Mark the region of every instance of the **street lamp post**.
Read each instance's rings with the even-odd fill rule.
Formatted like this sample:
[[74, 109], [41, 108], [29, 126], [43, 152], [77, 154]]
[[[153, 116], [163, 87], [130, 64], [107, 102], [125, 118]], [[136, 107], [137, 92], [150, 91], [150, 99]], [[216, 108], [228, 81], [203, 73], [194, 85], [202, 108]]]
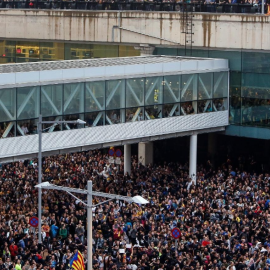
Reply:
[[87, 265], [89, 265], [88, 269], [92, 269], [92, 254], [93, 250], [92, 237], [92, 215], [93, 217], [92, 210], [92, 181], [88, 181], [87, 184], [87, 192], [88, 190], [87, 199], [87, 206], [88, 204], [87, 211], [87, 226], [88, 224], [87, 233], [87, 246], [89, 246], [87, 254]]
[[[39, 115], [38, 128], [38, 138], [39, 142], [38, 157], [38, 183], [41, 184], [42, 182], [42, 130], [42, 124], [51, 124], [55, 125], [65, 123], [70, 123], [85, 124], [86, 122], [82, 120], [79, 119], [74, 121], [42, 121], [42, 115]], [[39, 188], [38, 193], [38, 242], [41, 243], [42, 243], [41, 231], [41, 220], [42, 196], [42, 192], [41, 188]]]
[[[87, 231], [87, 263], [88, 269], [86, 270], [92, 270], [92, 249], [93, 251], [92, 242], [92, 207], [100, 205], [106, 203], [111, 200], [117, 199], [119, 200], [123, 200], [132, 203], [145, 204], [149, 203], [147, 200], [142, 197], [138, 195], [133, 197], [130, 197], [113, 194], [92, 191], [92, 181], [88, 181], [87, 184], [87, 190], [78, 189], [59, 186], [51, 184], [48, 182], [44, 182], [37, 185], [35, 187], [40, 189], [41, 191], [41, 188], [46, 189], [58, 190], [67, 192], [69, 194], [84, 204], [87, 208], [87, 222], [88, 226]], [[97, 196], [110, 199], [103, 202], [99, 203], [95, 205], [92, 204], [92, 196]], [[71, 193], [76, 193], [83, 194], [87, 195], [87, 204]]]

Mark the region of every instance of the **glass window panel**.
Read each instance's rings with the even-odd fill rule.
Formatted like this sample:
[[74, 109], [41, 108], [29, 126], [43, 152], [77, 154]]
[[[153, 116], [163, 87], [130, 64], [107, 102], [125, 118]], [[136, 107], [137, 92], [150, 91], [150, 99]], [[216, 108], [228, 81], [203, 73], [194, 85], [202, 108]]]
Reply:
[[268, 52], [242, 52], [242, 60], [243, 72], [262, 73], [270, 73], [270, 53]]
[[235, 71], [241, 71], [241, 60], [242, 54], [241, 56], [241, 51], [227, 51], [221, 50], [223, 51], [213, 50], [209, 50], [209, 57], [212, 58], [219, 58], [228, 59], [229, 61], [229, 66], [230, 70]]
[[15, 53], [16, 43], [15, 41], [6, 41], [2, 40], [1, 42], [0, 40], [0, 56], [4, 57], [5, 58], [11, 58], [15, 57]]
[[201, 101], [198, 101], [198, 113], [202, 113], [211, 112], [213, 111], [212, 104], [212, 100], [205, 100]]
[[213, 111], [223, 111], [228, 109], [228, 105], [227, 98], [217, 98], [219, 99], [214, 99], [213, 102]]
[[1, 123], [0, 124], [0, 138], [4, 138], [17, 136], [16, 135], [16, 122], [3, 122]]
[[16, 46], [16, 58], [17, 58], [16, 62], [18, 62], [39, 61], [40, 55], [40, 51], [39, 42], [18, 41], [17, 41]]
[[119, 45], [119, 57], [137, 56], [140, 56], [140, 50], [135, 49], [134, 46]]
[[38, 62], [41, 61], [37, 58], [22, 58], [16, 57], [16, 63], [23, 63], [34, 62]]
[[209, 55], [209, 51], [208, 50], [204, 50], [192, 49], [192, 57], [207, 57], [208, 59]]
[[164, 76], [164, 82], [163, 80], [164, 90], [164, 103], [173, 103], [180, 102], [180, 94], [181, 76], [179, 75], [175, 75], [177, 76]]
[[198, 99], [200, 100], [204, 99], [208, 99], [212, 98], [213, 80], [213, 73], [203, 73], [198, 75]]
[[93, 57], [96, 58], [104, 58], [119, 57], [118, 46], [119, 45], [106, 45], [96, 44], [92, 44], [93, 48]]
[[[63, 116], [63, 120], [70, 121], [75, 121], [79, 119], [82, 120], [84, 120], [84, 114], [75, 114], [71, 115], [67, 115]], [[63, 130], [77, 129], [84, 128], [85, 125], [83, 124], [74, 123], [71, 123], [67, 124], [63, 124]]]
[[196, 100], [197, 98], [197, 74], [190, 74], [188, 75], [182, 75], [181, 90], [181, 102], [184, 101], [189, 101]]
[[164, 77], [150, 77], [145, 79], [145, 105], [149, 105], [160, 104], [163, 102], [163, 93], [162, 78]]
[[104, 111], [102, 112], [96, 112], [86, 113], [85, 116], [86, 126], [89, 127], [100, 126], [105, 125], [105, 113]]
[[189, 101], [191, 102], [187, 102], [181, 103], [181, 109], [180, 107], [181, 113], [181, 115], [185, 115], [197, 113], [197, 102], [195, 101]]
[[270, 118], [269, 110], [270, 108], [270, 100], [250, 98], [242, 98], [242, 124], [244, 125], [261, 126], [267, 126]]
[[32, 120], [25, 119], [27, 120], [19, 121], [17, 123], [17, 136], [21, 136], [37, 134], [37, 127], [38, 119], [30, 119]]
[[108, 125], [121, 123], [125, 122], [125, 109], [115, 109], [117, 110], [112, 110], [106, 111], [106, 124]]
[[270, 98], [270, 76], [267, 74], [246, 73], [242, 73], [242, 86], [241, 90], [242, 94], [242, 97], [246, 97], [257, 98], [266, 99]]
[[77, 59], [87, 59], [92, 58], [94, 57], [93, 46], [92, 44], [80, 44], [66, 43], [64, 44], [65, 48], [65, 59], [69, 60], [70, 59], [74, 60]]
[[145, 120], [150, 120], [155, 119], [162, 118], [162, 105], [158, 105], [154, 106], [149, 106], [145, 107]]
[[63, 110], [64, 114], [69, 114], [80, 113], [84, 112], [84, 84], [82, 83], [74, 83], [70, 84], [64, 84], [64, 101]]
[[15, 63], [16, 62], [16, 58], [14, 57], [6, 57], [0, 56], [0, 64], [2, 64]]
[[35, 118], [39, 116], [40, 112], [40, 87], [25, 87], [21, 88], [17, 88], [17, 119], [26, 119]]
[[57, 85], [53, 85], [41, 86], [41, 113], [43, 117], [46, 116], [62, 115], [62, 108], [63, 90], [63, 86], [64, 85], [61, 84]]
[[16, 116], [16, 90], [15, 88], [11, 88], [9, 89], [0, 89], [0, 122], [15, 120]]
[[50, 60], [64, 60], [64, 43], [50, 42], [41, 42], [40, 45], [40, 59], [43, 60], [49, 61]]
[[175, 48], [168, 48], [156, 47], [154, 53], [156, 55], [172, 55], [176, 56], [180, 54], [177, 54], [177, 49]]
[[240, 96], [241, 94], [241, 77], [242, 73], [240, 72], [230, 72], [230, 96]]
[[85, 111], [87, 112], [96, 111], [105, 110], [105, 81], [99, 81], [95, 82], [87, 82], [85, 85]]
[[229, 116], [229, 120], [231, 124], [237, 124], [241, 123], [241, 98], [238, 96], [232, 96], [230, 99], [230, 105]]
[[214, 73], [214, 90], [213, 97], [215, 98], [224, 97], [228, 97], [228, 72], [216, 72], [218, 73]]
[[113, 109], [124, 108], [125, 106], [125, 81], [123, 78], [122, 80], [118, 80], [106, 81], [106, 109], [110, 110]]
[[140, 121], [144, 120], [144, 108], [142, 107], [137, 107], [135, 108], [130, 108], [126, 109], [126, 122], [131, 122]]
[[126, 107], [144, 106], [144, 87], [145, 79], [143, 78], [136, 78], [132, 79], [127, 79], [126, 82]]
[[180, 104], [178, 103], [174, 103], [176, 104], [167, 104], [163, 105], [163, 118], [176, 116], [180, 116], [181, 112], [180, 108]]

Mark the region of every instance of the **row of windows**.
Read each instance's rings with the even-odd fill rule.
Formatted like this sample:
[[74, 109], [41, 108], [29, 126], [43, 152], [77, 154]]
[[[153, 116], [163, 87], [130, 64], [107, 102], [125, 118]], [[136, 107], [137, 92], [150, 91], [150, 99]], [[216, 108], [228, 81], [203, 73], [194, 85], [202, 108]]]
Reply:
[[45, 117], [97, 111], [137, 107], [193, 101], [217, 98], [227, 98], [228, 94], [228, 72], [219, 72], [215, 73], [193, 74], [130, 79], [125, 79], [106, 81], [52, 85], [6, 89], [0, 89], [0, 122], [36, 118], [41, 114]]
[[97, 58], [120, 57], [133, 56], [140, 56], [140, 51], [135, 49], [134, 46], [116, 45], [90, 44], [78, 44], [74, 43], [54, 42], [47, 42], [25, 41], [7, 41], [3, 40], [5, 41], [0, 41], [0, 63], [12, 63], [45, 61], [66, 60], [84, 59]]
[[[118, 109], [85, 113], [81, 113], [69, 115], [64, 115], [53, 117], [44, 117], [42, 121], [69, 120], [75, 120], [80, 119], [86, 121], [85, 127], [92, 127], [96, 126], [117, 124], [127, 122], [131, 122], [156, 119], [163, 118], [200, 113], [206, 113], [227, 110], [228, 105], [227, 102], [227, 98], [219, 98], [219, 99], [195, 101], [180, 103], [158, 105], [141, 107], [137, 107], [125, 109]], [[37, 134], [37, 126], [38, 118], [33, 119], [28, 119], [19, 121], [5, 122], [0, 123], [0, 138], [26, 135]], [[43, 124], [43, 131], [46, 132], [83, 128], [85, 125], [75, 124], [67, 124], [59, 125]]]
[[[218, 58], [229, 59], [229, 64], [230, 70], [235, 71], [239, 71], [251, 73], [270, 73], [270, 52], [244, 51], [239, 51], [214, 50], [208, 49], [204, 50], [196, 49], [192, 49], [191, 56], [195, 57]], [[185, 49], [179, 48], [156, 48], [154, 53], [157, 55], [168, 55], [185, 56]]]
[[264, 127], [270, 127], [270, 99], [268, 99], [237, 97], [233, 96], [230, 100], [230, 124], [257, 126]]

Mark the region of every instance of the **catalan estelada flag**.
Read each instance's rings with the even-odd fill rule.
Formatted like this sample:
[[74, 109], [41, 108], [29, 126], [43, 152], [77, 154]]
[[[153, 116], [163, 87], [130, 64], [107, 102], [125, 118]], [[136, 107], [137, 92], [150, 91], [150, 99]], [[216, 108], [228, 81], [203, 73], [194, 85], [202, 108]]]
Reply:
[[70, 267], [71, 267], [76, 270], [84, 270], [85, 268], [84, 262], [82, 254], [81, 254], [79, 250], [73, 257], [70, 262]]

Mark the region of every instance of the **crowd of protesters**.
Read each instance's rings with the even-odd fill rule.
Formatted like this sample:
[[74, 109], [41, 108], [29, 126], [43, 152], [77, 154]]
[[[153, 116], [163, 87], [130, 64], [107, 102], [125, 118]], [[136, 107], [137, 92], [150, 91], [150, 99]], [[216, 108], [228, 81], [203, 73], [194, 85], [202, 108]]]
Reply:
[[[133, 155], [131, 175], [123, 173], [123, 165], [116, 167], [108, 162], [108, 155], [96, 150], [88, 152], [47, 157], [42, 160], [43, 180], [58, 185], [86, 189], [87, 180], [92, 179], [94, 190], [129, 196], [139, 194], [146, 198], [150, 203], [144, 206], [120, 201], [111, 201], [93, 208], [93, 269], [111, 270], [116, 269], [149, 270], [172, 269], [226, 269], [230, 270], [247, 269], [270, 269], [270, 218], [269, 205], [270, 175], [245, 172], [232, 167], [229, 162], [224, 164], [214, 171], [210, 161], [204, 166], [199, 166], [196, 185], [188, 176], [188, 165], [174, 163], [157, 166], [151, 165], [143, 166], [137, 162], [137, 157]], [[0, 269], [33, 270], [40, 269], [57, 270], [69, 268], [69, 262], [78, 249], [82, 252], [87, 266], [87, 229], [86, 208], [80, 201], [63, 192], [43, 190], [42, 199], [42, 244], [38, 243], [37, 229], [29, 225], [29, 218], [37, 215], [37, 191], [34, 187], [37, 183], [38, 165], [36, 160], [4, 164], [0, 166]], [[171, 237], [171, 230], [176, 227], [181, 230], [181, 236], [177, 242]], [[97, 204], [106, 199], [94, 197], [92, 203]], [[84, 201], [86, 197], [79, 197]]]

